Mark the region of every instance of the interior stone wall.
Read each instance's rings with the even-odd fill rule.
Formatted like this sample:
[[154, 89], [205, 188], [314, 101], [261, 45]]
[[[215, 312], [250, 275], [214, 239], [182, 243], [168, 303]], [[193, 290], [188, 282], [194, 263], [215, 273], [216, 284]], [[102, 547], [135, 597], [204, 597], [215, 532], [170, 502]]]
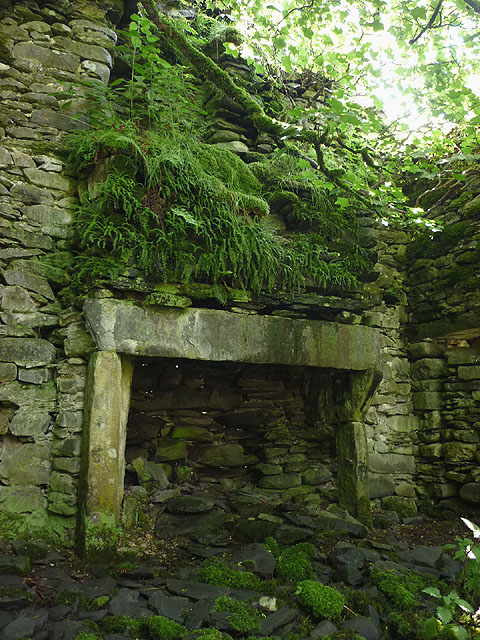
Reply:
[[126, 442], [127, 479], [135, 486], [140, 483], [160, 490], [169, 488], [168, 496], [187, 479], [197, 490], [215, 493], [224, 492], [227, 500], [239, 489], [281, 490], [283, 499], [327, 505], [326, 497], [332, 488], [331, 479], [335, 472], [335, 426], [327, 421], [332, 412], [327, 406], [312, 412], [308, 396], [308, 382], [312, 376], [322, 377], [322, 385], [335, 384], [335, 372], [297, 367], [227, 363], [202, 363], [185, 360], [137, 359], [132, 384], [131, 404]]

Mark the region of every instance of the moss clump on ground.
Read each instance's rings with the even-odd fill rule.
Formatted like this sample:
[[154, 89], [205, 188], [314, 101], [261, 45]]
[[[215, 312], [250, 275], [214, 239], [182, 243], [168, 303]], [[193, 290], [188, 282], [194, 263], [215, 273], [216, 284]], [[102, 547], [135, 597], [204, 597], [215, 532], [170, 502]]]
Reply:
[[345, 599], [342, 593], [335, 589], [324, 585], [313, 580], [304, 580], [298, 584], [296, 593], [299, 604], [317, 619], [327, 619], [333, 621], [338, 620], [345, 604]]
[[86, 558], [91, 562], [112, 562], [116, 557], [118, 540], [121, 530], [118, 526], [114, 515], [109, 513], [97, 512], [88, 517], [85, 524], [84, 545], [84, 550]]
[[393, 572], [374, 571], [371, 576], [373, 582], [378, 588], [383, 593], [396, 609], [403, 610], [411, 610], [416, 608], [418, 604], [417, 594], [426, 586], [424, 581], [421, 576], [413, 571], [403, 575]]
[[271, 552], [274, 556], [276, 558], [278, 558], [281, 552], [280, 553], [280, 548], [278, 542], [272, 537], [270, 536], [265, 539], [264, 544], [265, 548]]
[[212, 558], [205, 563], [200, 569], [197, 575], [197, 579], [202, 582], [219, 586], [227, 586], [238, 589], [244, 589], [256, 591], [261, 590], [262, 582], [252, 572], [232, 569], [225, 561], [219, 558]]
[[143, 622], [140, 618], [136, 618], [124, 615], [115, 615], [113, 616], [109, 616], [101, 620], [98, 624], [101, 631], [107, 633], [127, 633], [137, 635], [141, 632]]
[[313, 545], [309, 543], [299, 543], [282, 551], [277, 559], [276, 568], [276, 572], [281, 579], [287, 582], [298, 582], [312, 577], [313, 571], [311, 561], [315, 554], [315, 549]]
[[153, 616], [145, 620], [144, 627], [149, 637], [153, 640], [178, 640], [187, 634], [186, 628], [182, 625], [176, 622], [162, 616]]
[[228, 597], [221, 597], [216, 600], [215, 605], [215, 610], [230, 612], [232, 615], [227, 618], [228, 623], [236, 632], [244, 634], [249, 633], [257, 633], [260, 629], [262, 616], [257, 610], [245, 603]]

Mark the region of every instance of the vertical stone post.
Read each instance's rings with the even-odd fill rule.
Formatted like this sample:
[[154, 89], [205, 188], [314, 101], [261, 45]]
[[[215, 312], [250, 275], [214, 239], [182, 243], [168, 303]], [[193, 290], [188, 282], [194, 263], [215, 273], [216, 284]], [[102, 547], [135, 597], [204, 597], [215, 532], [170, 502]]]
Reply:
[[364, 422], [348, 422], [337, 425], [336, 435], [336, 446], [338, 465], [338, 475], [339, 505], [367, 525], [371, 525], [368, 476], [368, 455], [367, 442]]
[[369, 495], [368, 468], [368, 451], [364, 418], [381, 378], [381, 374], [372, 369], [361, 371], [352, 371], [344, 374], [335, 389], [336, 413], [337, 420], [336, 429], [336, 449], [338, 464], [338, 474], [339, 504], [368, 526], [372, 524]]
[[123, 496], [125, 461], [125, 444], [130, 395], [130, 390], [133, 368], [131, 359], [115, 352], [99, 351], [91, 356], [88, 369], [86, 404], [86, 419], [85, 423], [86, 435], [83, 454], [85, 458], [84, 471], [84, 499], [86, 514], [100, 513], [111, 514], [118, 520]]

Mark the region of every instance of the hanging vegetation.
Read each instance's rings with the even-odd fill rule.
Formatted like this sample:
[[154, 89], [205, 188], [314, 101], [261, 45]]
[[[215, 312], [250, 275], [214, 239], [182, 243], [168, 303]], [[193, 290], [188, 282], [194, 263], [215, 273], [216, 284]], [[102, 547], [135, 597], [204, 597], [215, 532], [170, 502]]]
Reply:
[[[285, 147], [247, 164], [236, 154], [217, 145], [203, 143], [206, 115], [203, 105], [216, 90], [210, 83], [202, 86], [187, 64], [195, 51], [208, 80], [211, 63], [223, 76], [228, 89], [233, 82], [254, 128], [276, 134], [288, 127], [269, 118], [254, 98], [190, 43], [187, 32], [178, 40], [162, 33], [148, 17], [135, 15], [129, 29], [130, 46], [120, 51], [131, 66], [131, 78], [114, 80], [109, 87], [92, 85], [87, 89], [91, 100], [90, 128], [70, 134], [66, 142], [71, 166], [88, 181], [77, 216], [78, 249], [76, 282], [112, 281], [127, 268], [138, 267], [150, 280], [184, 282], [194, 280], [238, 285], [258, 292], [279, 287], [289, 291], [300, 288], [310, 279], [322, 285], [351, 286], [367, 263], [358, 246], [341, 243], [342, 234], [355, 232], [355, 217], [351, 209], [334, 203], [345, 194], [324, 175], [323, 182], [309, 172], [310, 166], [297, 148]], [[280, 232], [270, 220], [270, 212], [282, 215], [286, 226]]]

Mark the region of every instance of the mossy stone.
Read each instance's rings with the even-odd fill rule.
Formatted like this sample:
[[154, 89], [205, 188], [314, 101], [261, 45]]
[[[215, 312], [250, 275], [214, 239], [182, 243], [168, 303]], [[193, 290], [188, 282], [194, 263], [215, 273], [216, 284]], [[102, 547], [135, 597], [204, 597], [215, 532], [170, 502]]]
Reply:
[[390, 510], [394, 511], [401, 517], [412, 517], [417, 515], [417, 507], [416, 503], [414, 499], [400, 496], [387, 496], [382, 501], [382, 508], [386, 510]]
[[185, 442], [182, 440], [175, 440], [168, 438], [163, 438], [158, 441], [155, 456], [156, 460], [161, 461], [172, 461], [187, 458], [187, 450]]
[[175, 426], [171, 434], [171, 439], [197, 440], [210, 442], [214, 439], [213, 433], [206, 429], [202, 427], [190, 426]]

